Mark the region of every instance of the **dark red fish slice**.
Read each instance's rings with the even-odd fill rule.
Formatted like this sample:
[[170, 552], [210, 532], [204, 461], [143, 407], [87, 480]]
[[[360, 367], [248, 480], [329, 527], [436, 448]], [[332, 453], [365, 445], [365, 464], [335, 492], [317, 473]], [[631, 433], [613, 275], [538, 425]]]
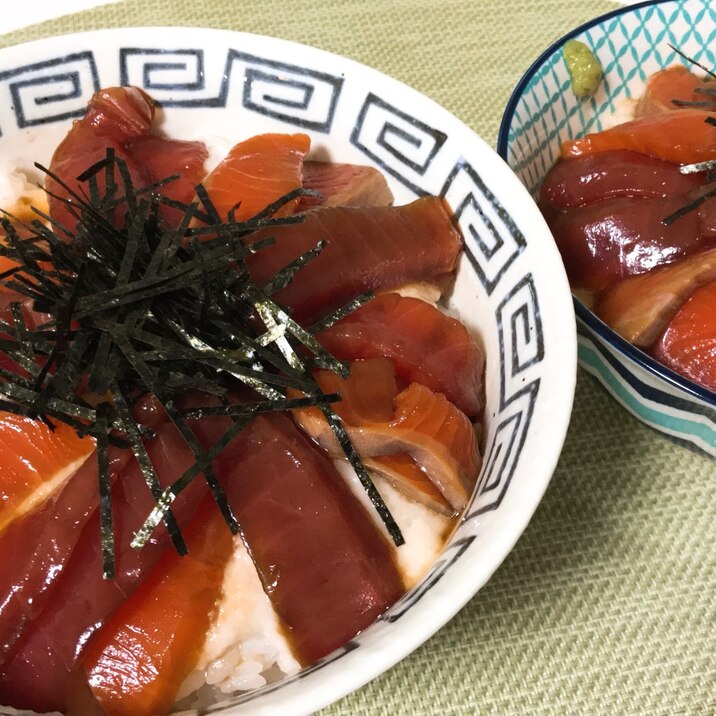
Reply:
[[[86, 115], [75, 123], [56, 149], [49, 168], [74, 190], [86, 195], [87, 187], [76, 180], [88, 167], [104, 158], [108, 148], [114, 149], [115, 155], [126, 162], [134, 187], [139, 188], [172, 174], [186, 174], [186, 182], [164, 187], [158, 191], [171, 197], [176, 193], [185, 198], [187, 183], [194, 184], [197, 176], [201, 178], [206, 149], [200, 142], [178, 142], [153, 135], [152, 126], [155, 114], [155, 105], [152, 99], [137, 87], [114, 87], [98, 91], [89, 101]], [[51, 217], [72, 232], [76, 226], [76, 220], [62, 202], [51, 197], [49, 203]], [[68, 193], [49, 177], [46, 182], [47, 191], [66, 197]], [[100, 191], [104, 191], [104, 172], [97, 176]], [[152, 160], [146, 161], [149, 150], [157, 153]], [[121, 221], [121, 211], [117, 217]]]
[[[0, 552], [3, 556], [3, 568], [0, 572], [0, 664], [27, 624], [41, 613], [50, 589], [59, 577], [80, 537], [83, 527], [95, 511], [99, 501], [97, 461], [93, 454], [56, 494], [39, 508], [29, 513], [13, 524], [0, 536]], [[156, 402], [150, 397], [141, 401], [135, 408], [135, 415], [146, 427], [157, 429], [167, 417], [158, 410]], [[114, 481], [122, 472], [130, 459], [129, 450], [112, 449], [110, 453], [110, 471]]]
[[[68, 678], [87, 641], [102, 625], [118, 605], [128, 597], [151, 570], [167, 547], [169, 540], [167, 531], [162, 527], [155, 530], [151, 542], [139, 552], [130, 547], [131, 540], [152, 508], [154, 501], [136, 462], [132, 461], [113, 487], [113, 506], [117, 561], [115, 581], [103, 580], [99, 518], [97, 511], [85, 526], [63, 573], [47, 595], [47, 606], [25, 631], [0, 669], [0, 704], [41, 711], [64, 710], [66, 701]], [[196, 461], [173, 423], [164, 423], [157, 429], [157, 437], [147, 441], [147, 450], [164, 486], [172, 482]], [[180, 526], [189, 520], [207, 489], [204, 480], [197, 478], [172, 505]]]
[[549, 223], [573, 287], [587, 289], [598, 293], [624, 277], [643, 273], [659, 265], [669, 263], [714, 244], [702, 238], [697, 212], [690, 212], [671, 224], [665, 225], [662, 220], [684, 206], [684, 198], [671, 197], [650, 199], [614, 199], [583, 207], [566, 210]]
[[[165, 197], [188, 205], [194, 198], [196, 185], [201, 182], [205, 175], [204, 164], [209, 152], [203, 143], [168, 139], [154, 134], [149, 134], [134, 139], [127, 143], [126, 148], [129, 155], [137, 165], [141, 167], [150, 182], [158, 182], [174, 176], [179, 178], [162, 186], [158, 191]], [[178, 225], [183, 214], [181, 210], [160, 204], [159, 211], [160, 215], [167, 225], [172, 226]]]
[[387, 357], [393, 361], [398, 379], [406, 383], [417, 382], [443, 395], [468, 415], [479, 415], [482, 409], [484, 388], [484, 355], [463, 324], [422, 300], [390, 293], [379, 295], [329, 328], [318, 334], [317, 338], [326, 349], [341, 360], [348, 360]]
[[[3, 556], [3, 567], [0, 571], [0, 661], [2, 661], [27, 624], [38, 615], [44, 607], [49, 590], [60, 575], [78, 540], [82, 529], [98, 505], [98, 480], [96, 459], [92, 455], [59, 492], [43, 505], [12, 524], [0, 537], [0, 552]], [[115, 476], [121, 471], [129, 458], [127, 451], [121, 450], [114, 453], [110, 469]]]
[[[221, 454], [218, 461], [221, 476], [264, 587], [285, 627], [299, 659], [306, 665], [336, 649], [369, 625], [402, 595], [404, 588], [389, 546], [360, 503], [336, 472], [331, 462], [307, 440], [285, 415], [267, 414], [257, 417]], [[197, 421], [195, 429], [200, 440], [208, 447], [226, 430], [227, 420], [213, 418]]]
[[321, 193], [319, 197], [301, 197], [296, 211], [303, 211], [320, 206], [383, 206], [392, 204], [393, 196], [383, 174], [374, 167], [328, 162], [305, 161], [303, 165], [303, 188]]
[[276, 293], [276, 299], [293, 310], [295, 318], [300, 322], [310, 322], [338, 308], [365, 291], [395, 288], [407, 283], [437, 280], [454, 270], [462, 247], [460, 235], [453, 225], [445, 201], [436, 197], [424, 197], [404, 206], [360, 208], [331, 207], [308, 211], [302, 223], [272, 228], [253, 234], [256, 239], [275, 236], [276, 244], [249, 257], [247, 263], [255, 280], [261, 284], [302, 254], [314, 248], [319, 241], [326, 241], [322, 252], [299, 271], [289, 285]]
[[646, 155], [624, 150], [616, 150], [593, 155], [558, 161], [546, 176], [540, 189], [540, 203], [560, 210], [582, 206], [605, 200], [628, 197], [641, 198], [653, 198], [685, 195], [701, 186], [704, 180], [700, 174], [681, 174], [679, 165], [663, 161]]

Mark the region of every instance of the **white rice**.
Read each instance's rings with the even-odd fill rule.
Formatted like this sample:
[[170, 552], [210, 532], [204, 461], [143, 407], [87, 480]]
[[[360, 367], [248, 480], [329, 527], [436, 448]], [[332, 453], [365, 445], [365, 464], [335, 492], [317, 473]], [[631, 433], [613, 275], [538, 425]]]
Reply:
[[12, 162], [0, 157], [0, 208], [14, 214], [22, 214], [31, 205], [46, 207], [46, 196], [43, 190], [39, 187], [33, 173], [20, 168]]

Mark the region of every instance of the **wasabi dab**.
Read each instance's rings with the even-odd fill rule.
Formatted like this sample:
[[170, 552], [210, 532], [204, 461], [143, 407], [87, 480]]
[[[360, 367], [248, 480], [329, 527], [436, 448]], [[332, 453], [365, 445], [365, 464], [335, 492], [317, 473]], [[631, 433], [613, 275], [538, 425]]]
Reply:
[[564, 44], [563, 53], [571, 79], [573, 93], [580, 98], [588, 98], [594, 95], [598, 89], [603, 75], [602, 68], [597, 58], [587, 45], [577, 40], [569, 40]]

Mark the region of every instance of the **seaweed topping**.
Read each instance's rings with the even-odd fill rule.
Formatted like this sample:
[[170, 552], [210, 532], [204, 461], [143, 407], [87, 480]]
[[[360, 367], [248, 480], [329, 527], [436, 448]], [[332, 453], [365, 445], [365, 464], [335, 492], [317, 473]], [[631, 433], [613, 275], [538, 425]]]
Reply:
[[[340, 396], [324, 395], [312, 375], [312, 368], [326, 368], [345, 376], [349, 368], [325, 350], [313, 336], [370, 298], [362, 295], [310, 328], [301, 326], [271, 297], [324, 248], [321, 242], [260, 286], [251, 279], [244, 258], [273, 244], [272, 238], [252, 242], [251, 236], [257, 229], [302, 221], [301, 215], [276, 218], [275, 210], [306, 192], [297, 189], [246, 221], [222, 221], [202, 185], [196, 188], [197, 202], [187, 205], [159, 196], [155, 188], [176, 178], [143, 187], [133, 186], [126, 164], [109, 149], [106, 158], [86, 170], [79, 178], [87, 189], [78, 194], [43, 166], [35, 165], [60, 185], [69, 197], [61, 199], [78, 224], [73, 232], [40, 211], [20, 237], [15, 218], [5, 212], [0, 221], [5, 237], [0, 253], [19, 265], [0, 274], [1, 284], [29, 299], [35, 312], [48, 315], [37, 327], [27, 325], [20, 303], [13, 303], [0, 329], [0, 408], [50, 423], [49, 417], [69, 424], [80, 434], [95, 437], [98, 468], [104, 577], [113, 578], [115, 557], [108, 448], [111, 444], [131, 448], [156, 505], [131, 544], [140, 550], [161, 522], [181, 555], [187, 548], [170, 505], [195, 477], [202, 474], [229, 528], [236, 535], [240, 529], [211, 463], [257, 413], [315, 405], [320, 406], [396, 545], [403, 544], [403, 536], [370, 479], [331, 404]], [[195, 463], [169, 487], [163, 490], [143, 442], [153, 431], [136, 421], [131, 407], [146, 393], [155, 396], [194, 454]], [[189, 420], [231, 417], [233, 424], [216, 444], [206, 451], [195, 438]], [[163, 228], [157, 212], [161, 203], [181, 210], [184, 216], [177, 227]], [[211, 397], [206, 406], [182, 410], [179, 397], [192, 390]], [[286, 389], [299, 389], [306, 397], [288, 400]]]

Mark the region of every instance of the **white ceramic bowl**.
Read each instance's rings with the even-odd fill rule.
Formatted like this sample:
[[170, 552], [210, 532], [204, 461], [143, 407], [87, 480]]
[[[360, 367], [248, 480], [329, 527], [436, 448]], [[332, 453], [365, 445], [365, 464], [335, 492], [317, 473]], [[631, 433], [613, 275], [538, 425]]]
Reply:
[[466, 249], [450, 305], [482, 338], [487, 354], [487, 425], [484, 440], [485, 463], [475, 494], [456, 533], [426, 577], [375, 624], [340, 650], [296, 676], [210, 707], [207, 712], [266, 714], [305, 714], [328, 704], [372, 679], [409, 653], [447, 622], [483, 585], [512, 548], [539, 503], [556, 464], [569, 422], [576, 373], [576, 342], [573, 311], [566, 277], [548, 230], [528, 193], [501, 159], [481, 139], [436, 103], [394, 80], [348, 59], [285, 41], [225, 31], [182, 28], [132, 28], [53, 38], [0, 51], [0, 153], [4, 158], [26, 167], [36, 160], [46, 162], [73, 117], [80, 116], [91, 94], [102, 85], [135, 84], [144, 87], [164, 108], [164, 130], [171, 136], [188, 139], [222, 135], [235, 141], [260, 132], [301, 130], [310, 133], [315, 150], [325, 159], [377, 165], [386, 175], [399, 204], [428, 193], [445, 195], [466, 238]]
[[[544, 52], [532, 65], [517, 86], [504, 113], [498, 141], [498, 150], [535, 197], [546, 173], [558, 158], [562, 142], [601, 129], [604, 118], [615, 112], [621, 100], [641, 96], [647, 78], [659, 69], [686, 61], [668, 47], [669, 42], [708, 67], [716, 67], [716, 8], [710, 0], [658, 0], [620, 9], [591, 21], [567, 34]], [[580, 364], [597, 378], [616, 400], [637, 417], [658, 430], [716, 456], [716, 394], [669, 369], [623, 339], [575, 298], [575, 307], [578, 323]], [[563, 43], [572, 37], [585, 42], [600, 59], [605, 76], [597, 94], [588, 101], [579, 101], [571, 91], [569, 76], [562, 52]]]

